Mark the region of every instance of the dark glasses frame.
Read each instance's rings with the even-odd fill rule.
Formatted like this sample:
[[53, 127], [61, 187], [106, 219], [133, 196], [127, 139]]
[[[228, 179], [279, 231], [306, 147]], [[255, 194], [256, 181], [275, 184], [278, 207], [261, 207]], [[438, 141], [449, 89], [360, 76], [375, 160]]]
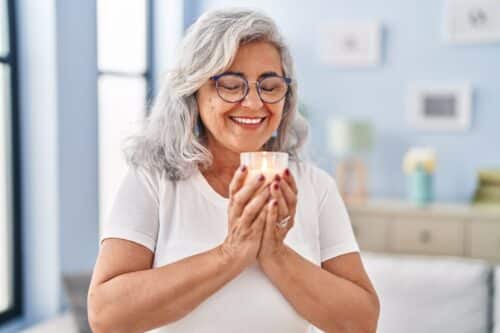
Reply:
[[[215, 81], [216, 86], [216, 90], [219, 97], [226, 102], [231, 103], [238, 103], [244, 100], [247, 96], [250, 90], [250, 84], [255, 82], [256, 86], [257, 93], [262, 102], [268, 104], [275, 104], [279, 102], [285, 98], [289, 91], [292, 80], [291, 78], [286, 77], [275, 74], [266, 74], [260, 77], [257, 81], [249, 82], [243, 74], [239, 73], [230, 72], [226, 72], [210, 77], [210, 80]], [[219, 79], [226, 76], [236, 76], [244, 80], [246, 85], [244, 94], [241, 98], [235, 101], [230, 101], [221, 96], [219, 89]], [[261, 90], [260, 83], [264, 80], [271, 77], [274, 78], [280, 78], [286, 83], [287, 87], [286, 91], [281, 98], [275, 101], [268, 102], [263, 99], [261, 95]]]

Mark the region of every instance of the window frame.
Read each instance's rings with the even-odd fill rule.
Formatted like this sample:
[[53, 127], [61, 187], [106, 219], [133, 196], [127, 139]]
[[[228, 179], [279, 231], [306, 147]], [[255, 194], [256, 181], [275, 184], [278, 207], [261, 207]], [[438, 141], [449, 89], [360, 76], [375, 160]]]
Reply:
[[23, 314], [23, 287], [22, 283], [23, 265], [22, 253], [21, 200], [21, 168], [20, 149], [21, 141], [20, 137], [19, 100], [19, 84], [18, 67], [17, 44], [17, 22], [15, 0], [6, 0], [7, 9], [8, 41], [9, 48], [6, 57], [0, 56], [0, 63], [9, 67], [10, 81], [10, 111], [11, 133], [10, 143], [12, 148], [11, 153], [12, 197], [12, 217], [13, 257], [12, 273], [13, 293], [13, 299], [12, 306], [5, 311], [0, 313], [0, 325]]
[[[124, 70], [101, 70], [98, 65], [96, 79], [99, 85], [100, 78], [106, 76], [111, 77], [132, 78], [143, 79], [145, 83], [145, 112], [144, 117], [148, 116], [150, 112], [150, 105], [155, 94], [154, 69], [154, 51], [154, 26], [155, 28], [154, 16], [155, 0], [146, 0], [146, 34], [145, 38], [146, 60], [146, 66], [143, 72], [132, 72]], [[99, 215], [99, 225], [101, 229], [104, 222], [101, 219], [101, 211], [107, 208], [101, 206], [101, 197], [103, 194], [100, 189], [101, 170], [99, 167], [98, 174], [99, 183], [98, 190], [98, 197], [99, 203], [98, 207]], [[100, 143], [99, 132], [98, 135], [98, 156], [100, 156], [99, 152], [100, 148]], [[100, 96], [98, 90], [97, 97], [99, 101]], [[97, 24], [96, 32], [99, 33], [99, 29]], [[97, 54], [99, 54], [99, 50], [97, 48]], [[99, 107], [96, 112], [100, 112]], [[96, 16], [100, 15], [96, 12]]]
[[97, 76], [97, 81], [102, 76], [128, 77], [133, 78], [143, 78], [146, 83], [146, 103], [151, 99], [154, 94], [153, 69], [154, 60], [153, 57], [154, 51], [153, 47], [154, 15], [154, 0], [147, 0], [146, 15], [146, 67], [144, 71], [140, 73], [135, 73], [124, 71], [108, 70], [104, 70], [98, 69]]

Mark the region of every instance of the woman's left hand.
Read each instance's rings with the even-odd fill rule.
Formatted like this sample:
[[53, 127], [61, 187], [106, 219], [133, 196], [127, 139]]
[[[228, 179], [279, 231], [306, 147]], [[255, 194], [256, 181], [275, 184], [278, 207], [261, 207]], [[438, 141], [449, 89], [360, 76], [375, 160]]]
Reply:
[[285, 248], [283, 241], [289, 231], [293, 226], [295, 222], [295, 217], [297, 201], [297, 189], [295, 181], [289, 169], [286, 169], [282, 175], [277, 175], [274, 180], [270, 185], [271, 197], [272, 198], [266, 206], [267, 212], [266, 222], [260, 249], [257, 257], [260, 264], [264, 261], [270, 259], [280, 254]]

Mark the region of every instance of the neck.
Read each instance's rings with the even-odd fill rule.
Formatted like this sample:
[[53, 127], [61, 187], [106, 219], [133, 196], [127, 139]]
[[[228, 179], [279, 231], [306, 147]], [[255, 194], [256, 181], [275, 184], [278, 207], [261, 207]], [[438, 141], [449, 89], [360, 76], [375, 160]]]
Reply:
[[209, 174], [216, 175], [222, 178], [227, 178], [231, 179], [240, 164], [240, 158], [239, 153], [230, 150], [222, 146], [215, 144], [209, 140], [208, 147], [213, 156], [212, 164], [204, 171]]

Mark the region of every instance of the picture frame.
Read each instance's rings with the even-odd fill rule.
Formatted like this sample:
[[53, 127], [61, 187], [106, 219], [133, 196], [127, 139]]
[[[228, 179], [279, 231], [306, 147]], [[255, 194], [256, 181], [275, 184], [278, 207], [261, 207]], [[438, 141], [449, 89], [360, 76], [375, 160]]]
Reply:
[[443, 31], [445, 40], [449, 43], [454, 44], [500, 43], [500, 0], [446, 0], [444, 7]]
[[433, 131], [465, 131], [470, 128], [471, 118], [472, 96], [472, 88], [470, 83], [457, 83], [453, 84], [431, 83], [414, 83], [409, 86], [406, 102], [407, 114], [407, 119], [410, 125], [415, 129]]
[[381, 40], [382, 28], [380, 22], [375, 21], [347, 21], [324, 24], [321, 29], [320, 56], [322, 63], [340, 68], [359, 68], [374, 67], [379, 65], [381, 61]]

